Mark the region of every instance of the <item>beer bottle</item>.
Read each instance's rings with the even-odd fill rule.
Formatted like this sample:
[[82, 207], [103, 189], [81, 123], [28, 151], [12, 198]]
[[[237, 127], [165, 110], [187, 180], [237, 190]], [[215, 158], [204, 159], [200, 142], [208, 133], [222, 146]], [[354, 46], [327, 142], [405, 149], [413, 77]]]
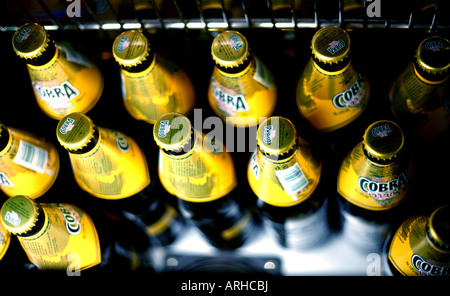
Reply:
[[101, 203], [105, 208], [118, 215], [122, 215], [135, 222], [149, 235], [149, 239], [154, 243], [165, 245], [173, 241], [179, 233], [184, 224], [182, 218], [175, 209], [163, 200], [162, 191], [157, 189], [157, 182], [151, 180], [145, 155], [136, 142], [131, 138], [117, 131], [95, 125], [90, 118], [81, 113], [73, 113], [62, 118], [57, 127], [57, 137], [60, 143], [69, 153], [75, 179], [79, 187], [93, 196], [103, 200], [110, 200]]
[[321, 177], [322, 163], [320, 157], [314, 153], [308, 142], [298, 136], [294, 125], [287, 119], [283, 117], [271, 117], [261, 123], [257, 131], [257, 148], [251, 157], [248, 167], [247, 173], [250, 186], [258, 198], [257, 206], [263, 216], [263, 221], [269, 231], [273, 232], [281, 245], [292, 248], [307, 248], [319, 243], [328, 235], [327, 202], [319, 189], [319, 185]]
[[14, 34], [12, 42], [14, 50], [18, 56], [25, 60], [35, 95], [38, 105], [47, 116], [59, 120], [65, 115], [74, 112], [87, 112], [98, 102], [103, 90], [103, 76], [98, 67], [72, 48], [68, 43], [56, 43], [42, 26], [36, 23], [27, 23], [19, 28]]
[[5, 194], [9, 196], [13, 196], [19, 194], [25, 194], [34, 199], [40, 197], [52, 187], [59, 173], [60, 161], [58, 152], [55, 146], [50, 142], [45, 139], [24, 131], [8, 127], [0, 122], [0, 187]]
[[179, 207], [182, 214], [197, 227], [211, 245], [223, 249], [231, 249], [239, 247], [247, 240], [254, 231], [256, 225], [251, 211], [240, 202], [237, 198], [238, 193], [237, 180], [231, 155], [223, 149], [223, 144], [217, 139], [209, 137], [193, 128], [188, 118], [178, 113], [168, 113], [159, 119], [154, 126], [153, 133], [154, 138], [160, 149], [158, 170], [161, 182], [166, 190], [171, 194], [177, 197]]
[[215, 37], [212, 44], [212, 57], [215, 63], [208, 91], [208, 97], [209, 103], [215, 113], [225, 121], [229, 117], [234, 125], [239, 127], [254, 126], [259, 123], [259, 118], [270, 116], [273, 112], [275, 108], [277, 100], [277, 88], [272, 74], [266, 66], [249, 50], [249, 46], [245, 37], [240, 33], [236, 31], [225, 31]]
[[137, 30], [132, 30], [121, 33], [115, 40], [112, 49], [114, 57], [121, 67], [122, 88], [123, 94], [123, 101], [126, 109], [133, 118], [153, 124], [164, 114], [170, 112], [178, 112], [184, 114], [190, 113], [195, 104], [195, 91], [192, 83], [186, 72], [168, 59], [162, 57], [152, 49], [147, 37], [141, 32]]
[[68, 204], [46, 203], [40, 204], [25, 196], [18, 195], [8, 199], [3, 205], [1, 209], [1, 220], [5, 228], [17, 236], [30, 261], [40, 269], [48, 269], [52, 270], [63, 269], [76, 265], [77, 269], [83, 270], [98, 265], [101, 261], [101, 254], [99, 241], [96, 229], [90, 217], [82, 210], [74, 206]]
[[393, 83], [389, 91], [392, 112], [406, 132], [410, 132], [423, 138], [432, 139], [443, 133], [447, 129], [450, 124], [450, 118], [449, 114], [450, 106], [450, 101], [448, 97], [450, 90], [448, 81], [450, 64], [450, 40], [437, 36], [432, 36], [422, 41], [418, 48], [415, 58]]
[[450, 208], [447, 204], [436, 209], [431, 214], [425, 214], [413, 216], [402, 223], [395, 233], [392, 239], [388, 240], [385, 246], [383, 260], [383, 269], [384, 275], [425, 276], [450, 276], [450, 268]]
[[338, 173], [337, 182], [338, 202], [342, 221], [342, 232], [344, 237], [359, 249], [374, 251], [380, 250], [390, 230], [399, 220], [403, 214], [401, 205], [410, 191], [414, 181], [414, 171], [412, 158], [404, 146], [404, 137], [401, 129], [396, 123], [386, 120], [381, 120], [373, 123], [367, 128], [363, 138], [343, 160]]
[[296, 94], [296, 99], [299, 110], [304, 119], [319, 133], [326, 133], [340, 129], [355, 121], [364, 111], [368, 103], [370, 92], [369, 82], [365, 74], [356, 68], [351, 58], [350, 51], [350, 37], [344, 29], [336, 26], [326, 26], [317, 31], [314, 35], [312, 41], [312, 56], [307, 63], [297, 83]]
[[[94, 219], [83, 210], [76, 206], [64, 203], [39, 203], [25, 196], [18, 195], [10, 198], [3, 204], [0, 214], [1, 221], [8, 230], [16, 236], [29, 261], [40, 270], [58, 270], [65, 271], [69, 275], [75, 275], [83, 270], [121, 270], [125, 268], [130, 271], [139, 267], [141, 258], [137, 258], [138, 254], [133, 248], [132, 242], [136, 241], [135, 231], [129, 227], [125, 229], [121, 228], [119, 223], [97, 213]], [[145, 244], [140, 240], [141, 245]]]

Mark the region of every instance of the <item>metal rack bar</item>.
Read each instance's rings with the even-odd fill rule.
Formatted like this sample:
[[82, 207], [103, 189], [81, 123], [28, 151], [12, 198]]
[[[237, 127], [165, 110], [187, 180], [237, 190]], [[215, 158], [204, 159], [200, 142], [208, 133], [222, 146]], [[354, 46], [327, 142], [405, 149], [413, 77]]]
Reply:
[[[290, 29], [294, 30], [299, 29], [318, 28], [328, 25], [334, 25], [352, 29], [378, 29], [382, 28], [397, 29], [435, 30], [450, 30], [450, 24], [440, 24], [438, 17], [443, 9], [442, 0], [437, 0], [430, 23], [418, 22], [414, 9], [410, 8], [408, 20], [395, 20], [389, 11], [385, 9], [383, 18], [370, 18], [364, 13], [362, 17], [353, 19], [345, 17], [343, 0], [336, 0], [339, 6], [337, 18], [331, 19], [324, 18], [324, 4], [318, 0], [313, 0], [313, 15], [308, 18], [298, 18], [294, 0], [290, 0], [290, 9], [291, 15], [290, 22], [285, 19], [275, 18], [272, 6], [272, 0], [265, 0], [270, 13], [269, 17], [261, 18], [252, 17], [249, 12], [249, 2], [245, 0], [240, 1], [244, 13], [243, 17], [230, 17], [227, 13], [224, 0], [219, 0], [222, 12], [222, 17], [206, 20], [201, 8], [201, 0], [194, 0], [198, 10], [198, 16], [190, 18], [186, 16], [177, 0], [172, 0], [177, 17], [171, 18], [166, 18], [162, 16], [154, 0], [148, 0], [154, 8], [156, 17], [148, 19], [141, 19], [135, 9], [133, 0], [124, 1], [134, 17], [124, 19], [120, 17], [120, 13], [114, 9], [109, 0], [104, 0], [112, 16], [109, 20], [100, 19], [89, 5], [86, 0], [82, 0], [83, 5], [89, 17], [89, 21], [85, 18], [64, 20], [58, 19], [46, 5], [44, 0], [37, 0], [47, 15], [51, 25], [47, 24], [45, 29], [52, 30], [118, 30], [133, 28], [156, 29], [179, 29], [188, 30], [209, 29], [213, 30], [222, 29], [258, 29], [263, 28]], [[37, 21], [20, 0], [15, 1], [22, 11], [24, 18], [32, 22]], [[12, 31], [17, 29], [22, 23], [3, 23], [0, 19], [0, 31]], [[363, 5], [365, 11], [367, 9], [368, 1], [364, 0]]]

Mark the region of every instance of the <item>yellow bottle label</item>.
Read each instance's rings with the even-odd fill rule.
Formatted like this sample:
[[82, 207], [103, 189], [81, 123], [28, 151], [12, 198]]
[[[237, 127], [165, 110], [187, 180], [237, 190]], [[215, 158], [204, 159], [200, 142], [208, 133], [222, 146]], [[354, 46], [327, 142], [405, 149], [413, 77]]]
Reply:
[[297, 149], [295, 153], [289, 158], [279, 161], [275, 161], [268, 158], [258, 149], [253, 154], [249, 163], [247, 175], [250, 186], [258, 198], [271, 205], [281, 207], [286, 207], [293, 206], [302, 202], [309, 198], [316, 188], [320, 179], [322, 164], [318, 159], [309, 153], [310, 149], [308, 144], [299, 138], [298, 142], [301, 148]]
[[417, 216], [411, 218], [402, 224], [393, 237], [388, 253], [388, 257], [393, 266], [402, 274], [406, 276], [446, 276], [450, 275], [450, 252], [443, 252], [434, 247], [426, 236], [426, 225], [429, 217], [424, 216]]
[[150, 177], [145, 156], [136, 142], [131, 138], [126, 136], [119, 132], [108, 129], [97, 127], [100, 135], [97, 145], [89, 152], [82, 154], [70, 154], [74, 175], [79, 186], [84, 190], [97, 197], [107, 199], [119, 199], [131, 196], [139, 192], [149, 185], [150, 181]]
[[448, 83], [435, 83], [419, 78], [414, 66], [410, 65], [396, 80], [391, 87], [389, 91], [389, 97], [391, 101], [391, 107], [393, 114], [401, 120], [408, 126], [414, 129], [418, 135], [428, 138], [433, 138], [438, 135], [450, 125], [450, 100], [448, 94], [450, 88]]
[[157, 53], [153, 64], [144, 71], [137, 73], [133, 73], [122, 70], [122, 87], [124, 104], [128, 112], [136, 119], [145, 121], [149, 123], [153, 124], [163, 115], [170, 112], [177, 112], [186, 115], [191, 111], [195, 104], [195, 91], [192, 82], [184, 70], [178, 67], [170, 61], [162, 58]]
[[340, 128], [350, 123], [359, 117], [365, 109], [369, 100], [370, 86], [366, 76], [355, 69], [351, 62], [342, 72], [338, 73], [327, 72], [318, 68], [312, 59], [310, 59], [299, 79], [297, 85], [297, 104], [301, 114], [318, 132], [329, 132]]
[[80, 54], [71, 49], [68, 45], [58, 44], [56, 50], [55, 55], [51, 61], [44, 65], [40, 66], [27, 65], [28, 70], [33, 88], [39, 107], [49, 116], [55, 119], [60, 119], [69, 113], [78, 112], [87, 112], [96, 104], [100, 97], [103, 90], [103, 77], [98, 67], [88, 61]]
[[99, 241], [96, 229], [90, 217], [84, 212], [78, 208], [67, 204], [41, 204], [46, 214], [46, 221], [44, 226], [41, 231], [34, 235], [29, 237], [18, 237], [21, 244], [31, 262], [41, 269], [66, 269], [70, 267], [82, 270], [95, 266], [101, 262], [101, 253]]
[[368, 160], [363, 151], [362, 143], [359, 143], [344, 159], [341, 165], [337, 182], [337, 192], [344, 198], [353, 204], [366, 209], [375, 211], [386, 210], [394, 207], [401, 203], [410, 190], [413, 179], [412, 159], [408, 157], [402, 157], [396, 162], [386, 165], [377, 165]]
[[[184, 200], [194, 202], [205, 202], [215, 200], [229, 193], [236, 187], [237, 183], [233, 161], [230, 154], [225, 151], [218, 152], [212, 145], [206, 136], [200, 135], [196, 131], [196, 147], [186, 154], [179, 156], [169, 155], [160, 151], [159, 160], [159, 176], [162, 184], [168, 192]], [[224, 147], [216, 140], [215, 144]]]
[[216, 67], [214, 68], [208, 91], [208, 97], [209, 103], [213, 110], [224, 120], [228, 117], [241, 117], [242, 119], [253, 118], [257, 121], [252, 125], [258, 124], [260, 117], [268, 117], [273, 113], [277, 100], [277, 89], [272, 74], [268, 69], [257, 57], [253, 57], [254, 61], [242, 72], [237, 74], [231, 74], [222, 72]]
[[9, 247], [11, 235], [9, 231], [5, 228], [0, 219], [0, 261], [4, 256]]
[[53, 144], [42, 138], [36, 137], [26, 132], [10, 128], [8, 128], [10, 135], [9, 141], [5, 149], [0, 152], [0, 188], [9, 196], [22, 195], [26, 195], [33, 199], [38, 198], [48, 191], [55, 181], [59, 172], [60, 162], [58, 152]]

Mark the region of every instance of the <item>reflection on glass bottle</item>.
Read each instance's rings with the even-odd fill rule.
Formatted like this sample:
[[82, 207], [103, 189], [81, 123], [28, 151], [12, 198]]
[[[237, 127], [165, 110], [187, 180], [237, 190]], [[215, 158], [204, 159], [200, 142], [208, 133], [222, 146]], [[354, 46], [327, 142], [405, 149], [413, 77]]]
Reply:
[[218, 139], [209, 138], [199, 131], [194, 130], [188, 118], [178, 113], [168, 113], [159, 119], [154, 126], [153, 135], [156, 142], [160, 148], [159, 161], [159, 177], [165, 189], [171, 194], [177, 197], [180, 210], [184, 216], [192, 222], [212, 245], [219, 248], [230, 249], [240, 247], [250, 236], [255, 230], [256, 226], [251, 212], [238, 199], [239, 192], [232, 158]]
[[423, 138], [433, 139], [444, 132], [450, 124], [450, 84], [448, 79], [449, 75], [450, 61], [450, 40], [437, 36], [431, 36], [422, 41], [418, 48], [415, 58], [393, 83], [389, 91], [389, 96], [391, 104], [391, 110], [405, 130], [413, 133]]
[[60, 161], [57, 149], [51, 142], [27, 132], [13, 128], [8, 128], [0, 122], [0, 187], [5, 194], [9, 196], [13, 196], [19, 194], [24, 194], [34, 199], [40, 197], [52, 187], [58, 175], [60, 166]]
[[226, 31], [215, 37], [211, 47], [212, 55], [215, 63], [208, 91], [208, 101], [215, 113], [225, 121], [229, 120], [236, 126], [256, 126], [259, 122], [260, 118], [270, 116], [275, 108], [277, 100], [277, 89], [272, 74], [264, 64], [249, 50], [249, 46], [245, 37], [240, 33], [236, 31]]
[[86, 115], [79, 113], [74, 113], [66, 116], [59, 123], [57, 129], [57, 137], [60, 143], [69, 153], [73, 171], [76, 180], [80, 188], [94, 196], [106, 200], [102, 204], [114, 211], [118, 211], [129, 219], [137, 223], [157, 245], [165, 245], [171, 243], [181, 231], [183, 224], [182, 218], [177, 211], [162, 199], [163, 191], [159, 190], [156, 181], [151, 181], [145, 155], [136, 142], [131, 138], [117, 131], [97, 126]]
[[123, 33], [116, 37], [112, 48], [114, 57], [121, 67], [122, 87], [124, 104], [127, 110], [133, 118], [153, 124], [164, 114], [170, 112], [178, 112], [184, 114], [190, 113], [195, 104], [195, 92], [194, 87], [190, 79], [185, 72], [171, 61], [160, 56], [153, 50], [147, 38], [142, 32], [135, 30], [130, 30]]
[[383, 268], [384, 275], [425, 276], [450, 276], [450, 208], [447, 204], [436, 209], [431, 214], [426, 214], [414, 216], [403, 222], [391, 239], [386, 242], [383, 257], [384, 261]]
[[271, 117], [259, 125], [257, 133], [257, 149], [253, 154], [249, 163], [247, 175], [250, 186], [258, 198], [257, 205], [263, 216], [263, 220], [270, 231], [274, 232], [275, 236], [281, 245], [292, 248], [308, 248], [321, 242], [327, 237], [329, 230], [327, 216], [327, 203], [318, 187], [321, 176], [322, 163], [319, 157], [314, 152], [306, 141], [298, 136], [294, 126], [288, 119], [281, 117]]
[[404, 202], [414, 183], [414, 171], [412, 159], [404, 146], [404, 137], [402, 131], [398, 125], [390, 121], [383, 120], [375, 122], [368, 127], [361, 142], [357, 144], [354, 148], [344, 159], [339, 170], [337, 182], [338, 201], [342, 220], [342, 231], [347, 240], [362, 250], [379, 251], [389, 232], [401, 216], [401, 206]]
[[12, 42], [14, 50], [18, 56], [25, 60], [30, 77], [34, 92], [38, 105], [47, 116], [58, 120], [67, 114], [74, 112], [87, 112], [92, 109], [99, 99], [103, 90], [103, 76], [98, 67], [72, 48], [69, 43], [55, 43], [42, 26], [36, 23], [27, 23], [16, 30]]

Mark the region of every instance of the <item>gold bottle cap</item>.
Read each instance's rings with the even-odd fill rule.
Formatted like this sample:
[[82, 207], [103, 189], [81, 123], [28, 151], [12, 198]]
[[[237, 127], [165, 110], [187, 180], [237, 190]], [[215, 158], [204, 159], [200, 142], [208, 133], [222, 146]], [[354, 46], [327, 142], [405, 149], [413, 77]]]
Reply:
[[248, 43], [245, 37], [240, 33], [236, 31], [226, 31], [221, 33], [215, 37], [212, 43], [211, 50], [212, 57], [215, 62], [222, 67], [229, 68], [236, 67], [244, 63], [247, 59], [249, 55], [249, 50]]
[[416, 61], [420, 68], [429, 73], [434, 74], [441, 74], [448, 71], [450, 67], [450, 41], [445, 38], [437, 36], [432, 36], [422, 41], [418, 48], [416, 55]]
[[269, 118], [262, 122], [258, 128], [257, 133], [257, 144], [262, 152], [272, 155], [281, 155], [291, 150], [294, 146], [296, 142], [297, 136], [296, 130], [294, 126], [291, 121], [283, 117], [274, 116]]
[[22, 58], [26, 59], [30, 59], [35, 58], [39, 56], [45, 51], [48, 46], [49, 42], [49, 36], [44, 27], [39, 24], [35, 23], [27, 23], [18, 28], [13, 36], [12, 43], [14, 51]]
[[382, 160], [388, 160], [397, 155], [398, 151], [399, 153], [403, 147], [404, 143], [404, 136], [402, 131], [400, 127], [395, 123], [391, 121], [385, 120], [381, 120], [371, 124], [366, 130], [363, 139], [364, 148], [368, 154], [372, 157]]
[[113, 44], [112, 52], [115, 59], [121, 66], [130, 67], [138, 65], [145, 61], [149, 53], [150, 49], [150, 45], [145, 35], [141, 31], [137, 30], [131, 30], [122, 33], [117, 36]]
[[429, 231], [430, 235], [434, 242], [438, 245], [437, 247], [441, 248], [447, 251], [450, 251], [450, 208], [448, 205], [444, 205], [435, 210], [431, 215], [429, 219]]
[[157, 145], [162, 149], [172, 151], [176, 151], [182, 149], [185, 145], [189, 143], [192, 135], [192, 127], [191, 123], [187, 117], [179, 113], [172, 112], [164, 115], [156, 122], [153, 129], [153, 133], [154, 139]]
[[350, 49], [350, 38], [346, 31], [340, 27], [334, 26], [326, 26], [317, 31], [313, 36], [311, 48], [312, 48], [312, 54], [321, 62], [330, 64], [335, 63], [341, 62], [349, 55]]
[[39, 208], [37, 204], [31, 199], [25, 196], [17, 195], [10, 198], [6, 200], [1, 209], [0, 216], [1, 214], [1, 221], [6, 229], [15, 234], [21, 234], [31, 230], [36, 223], [39, 213]]
[[72, 113], [67, 115], [60, 120], [57, 127], [57, 138], [61, 145], [65, 148], [69, 150], [78, 150], [86, 146], [91, 140], [93, 136], [95, 126], [91, 120], [91, 119], [82, 113]]

